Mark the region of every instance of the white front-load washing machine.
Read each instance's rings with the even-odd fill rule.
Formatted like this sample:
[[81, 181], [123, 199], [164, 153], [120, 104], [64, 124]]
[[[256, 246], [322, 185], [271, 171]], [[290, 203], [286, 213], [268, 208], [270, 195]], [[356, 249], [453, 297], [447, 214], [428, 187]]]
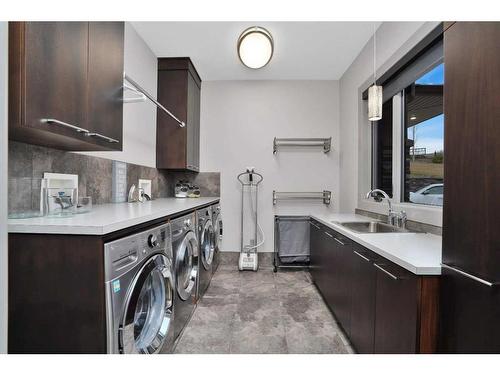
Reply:
[[174, 333], [176, 339], [189, 321], [195, 308], [197, 300], [197, 291], [199, 279], [199, 248], [198, 244], [195, 213], [193, 213], [171, 220], [172, 240], [172, 246], [174, 255], [175, 283], [175, 290], [174, 297], [175, 310]]
[[167, 353], [172, 350], [174, 338], [174, 286], [173, 257], [171, 243], [170, 224], [165, 224], [105, 244], [104, 248], [107, 327], [107, 343], [108, 353], [143, 353], [147, 354], [158, 353]]

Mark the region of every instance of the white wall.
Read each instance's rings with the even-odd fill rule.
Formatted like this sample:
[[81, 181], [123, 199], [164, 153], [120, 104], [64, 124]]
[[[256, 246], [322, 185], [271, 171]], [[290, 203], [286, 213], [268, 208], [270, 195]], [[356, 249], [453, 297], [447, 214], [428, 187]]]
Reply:
[[[364, 200], [364, 194], [370, 189], [370, 143], [371, 131], [369, 123], [366, 118], [366, 104], [361, 101], [361, 92], [370, 85], [373, 75], [373, 37], [363, 49], [355, 60], [342, 77], [340, 81], [340, 106], [341, 110], [340, 119], [340, 211], [345, 212], [352, 212], [356, 208], [361, 208], [376, 212], [383, 213], [387, 212], [386, 204], [380, 204]], [[400, 59], [437, 25], [437, 22], [385, 22], [377, 29], [377, 75], [379, 76]], [[441, 210], [422, 207], [412, 207], [401, 205], [407, 211], [409, 219], [425, 222], [436, 225], [441, 225]], [[396, 209], [400, 206], [395, 204]]]
[[[85, 152], [85, 154], [152, 167], [156, 167], [156, 108], [149, 100], [145, 102], [133, 103], [125, 103], [123, 110], [123, 152]], [[128, 75], [155, 97], [157, 93], [157, 58], [128, 21], [125, 25], [124, 68]], [[133, 96], [132, 92], [126, 92], [124, 96]]]
[[[222, 246], [222, 251], [240, 251], [241, 188], [235, 177], [248, 166], [254, 166], [264, 177], [259, 194], [259, 219], [268, 240], [258, 251], [273, 251], [273, 214], [308, 214], [314, 212], [337, 212], [339, 205], [338, 153], [339, 139], [339, 108], [338, 81], [210, 81], [202, 83], [201, 109], [201, 171], [221, 171], [221, 198], [225, 234]], [[273, 156], [273, 137], [333, 137], [331, 153], [325, 154], [320, 150], [283, 151]], [[321, 203], [279, 202], [277, 206], [272, 206], [272, 191], [319, 191], [332, 190], [332, 204], [328, 207]]]
[[7, 281], [8, 283], [7, 271], [8, 273], [7, 252], [7, 151], [8, 147], [7, 104], [7, 79], [8, 53], [7, 22], [0, 22], [0, 353], [7, 353], [7, 320], [8, 308], [7, 304], [8, 289]]

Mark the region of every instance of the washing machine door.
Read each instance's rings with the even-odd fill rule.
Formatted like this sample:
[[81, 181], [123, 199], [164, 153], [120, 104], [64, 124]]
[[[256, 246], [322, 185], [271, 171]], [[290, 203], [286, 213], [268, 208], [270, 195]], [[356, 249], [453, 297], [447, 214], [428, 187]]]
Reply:
[[177, 250], [176, 257], [176, 287], [179, 297], [184, 301], [189, 299], [196, 285], [198, 274], [198, 262], [199, 250], [197, 238], [193, 231], [186, 232], [186, 234]]
[[167, 257], [162, 254], [155, 254], [148, 259], [137, 274], [130, 286], [125, 307], [123, 320], [120, 329], [119, 345], [121, 353], [140, 353], [151, 354], [159, 351], [173, 327], [172, 321], [173, 301], [173, 276], [171, 270], [172, 265]]
[[213, 226], [211, 220], [207, 220], [204, 225], [201, 232], [200, 241], [200, 249], [202, 264], [206, 270], [210, 270], [210, 267], [213, 261], [215, 249], [215, 234]]

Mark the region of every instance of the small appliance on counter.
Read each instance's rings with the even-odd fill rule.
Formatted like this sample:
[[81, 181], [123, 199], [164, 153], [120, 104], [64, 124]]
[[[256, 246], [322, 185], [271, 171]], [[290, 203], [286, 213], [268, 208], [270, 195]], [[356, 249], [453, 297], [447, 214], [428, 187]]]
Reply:
[[199, 187], [191, 184], [190, 182], [181, 180], [176, 183], [175, 188], [175, 197], [178, 198], [199, 198], [201, 195]]

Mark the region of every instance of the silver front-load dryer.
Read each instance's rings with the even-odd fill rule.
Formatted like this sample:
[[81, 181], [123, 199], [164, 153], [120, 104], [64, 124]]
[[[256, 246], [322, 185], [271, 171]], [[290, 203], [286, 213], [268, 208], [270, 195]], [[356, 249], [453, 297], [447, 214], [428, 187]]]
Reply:
[[205, 208], [202, 208], [196, 211], [198, 231], [198, 237], [200, 252], [199, 282], [198, 293], [198, 299], [200, 299], [204, 294], [210, 283], [213, 272], [212, 264], [213, 264], [215, 249], [215, 235], [212, 220], [212, 210], [210, 206]]
[[174, 290], [173, 257], [171, 245], [171, 236], [169, 223], [145, 231], [110, 242], [105, 244], [105, 278], [107, 329], [107, 343], [108, 353], [144, 353], [148, 354], [157, 353], [167, 353], [172, 350], [174, 339]]
[[175, 311], [174, 330], [175, 338], [178, 337], [188, 322], [195, 308], [196, 303], [199, 274], [199, 249], [196, 231], [196, 220], [194, 212], [191, 214], [171, 220], [172, 238], [172, 246], [174, 255], [175, 271], [175, 291], [174, 296]]
[[220, 255], [221, 244], [223, 236], [223, 223], [222, 218], [221, 207], [219, 203], [211, 206], [212, 216], [212, 224], [214, 228], [215, 249], [214, 254], [214, 258], [212, 264], [212, 272], [215, 273], [220, 263], [220, 259], [221, 253]]

